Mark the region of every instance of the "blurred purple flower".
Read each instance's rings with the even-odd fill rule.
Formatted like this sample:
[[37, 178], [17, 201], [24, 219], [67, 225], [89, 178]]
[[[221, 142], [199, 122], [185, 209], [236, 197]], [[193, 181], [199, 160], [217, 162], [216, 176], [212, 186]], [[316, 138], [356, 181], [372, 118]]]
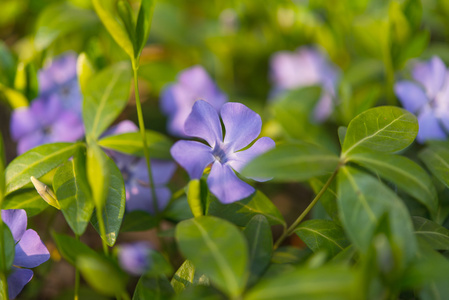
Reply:
[[1, 216], [3, 221], [9, 228], [16, 244], [15, 249], [15, 255], [11, 272], [7, 278], [9, 294], [9, 298], [13, 299], [21, 292], [23, 288], [33, 277], [33, 271], [26, 268], [34, 268], [48, 260], [50, 256], [47, 249], [36, 232], [31, 229], [26, 230], [27, 226], [27, 216], [25, 210], [21, 209], [12, 209], [10, 210], [1, 210]]
[[323, 89], [321, 97], [314, 110], [314, 119], [319, 122], [325, 121], [330, 115], [334, 107], [335, 90], [339, 79], [339, 71], [334, 65], [330, 63], [325, 55], [321, 52], [313, 48], [307, 47], [299, 47], [295, 52], [287, 51], [279, 51], [273, 55], [270, 62], [271, 72], [271, 79], [275, 86], [274, 93], [275, 95], [285, 91], [313, 85], [319, 85]]
[[[201, 138], [206, 141], [208, 145], [200, 142], [182, 140], [175, 143], [171, 149], [172, 156], [188, 173], [191, 179], [200, 179], [204, 170], [209, 164], [213, 164], [207, 182], [212, 193], [223, 203], [231, 203], [249, 196], [254, 192], [254, 188], [237, 177], [233, 170], [239, 172], [252, 159], [275, 146], [274, 141], [267, 137], [259, 138], [249, 149], [243, 150], [260, 135], [262, 123], [260, 116], [241, 103], [227, 103], [222, 106], [220, 113], [226, 132], [224, 138], [219, 116], [214, 107], [204, 101], [200, 100], [195, 103], [192, 110], [185, 123], [185, 133], [193, 137]], [[252, 178], [258, 181], [263, 181], [268, 179]]]
[[59, 142], [71, 142], [80, 139], [84, 134], [84, 128], [81, 115], [81, 105], [82, 99], [79, 88], [76, 72], [76, 56], [72, 54], [68, 54], [57, 59], [48, 67], [39, 71], [39, 85], [40, 91], [37, 99], [34, 99], [28, 107], [22, 107], [17, 109], [12, 112], [10, 128], [12, 137], [18, 144], [17, 151], [19, 155], [36, 146], [48, 143]]
[[214, 108], [218, 112], [222, 105], [227, 101], [227, 97], [212, 80], [202, 66], [194, 66], [181, 72], [178, 76], [178, 81], [170, 85], [162, 92], [161, 99], [161, 108], [164, 114], [168, 115], [168, 131], [175, 136], [185, 137], [187, 136], [184, 130], [184, 124], [191, 111], [194, 104], [197, 100], [201, 99], [210, 103]]
[[138, 243], [127, 244], [123, 244], [119, 246], [118, 251], [118, 258], [121, 268], [127, 272], [132, 275], [139, 276], [143, 274], [150, 269], [151, 263], [150, 253], [151, 249], [150, 244], [145, 242], [136, 242]]
[[[131, 155], [124, 154], [116, 151], [108, 151], [109, 156], [114, 160], [121, 172], [125, 183], [126, 197], [126, 207], [127, 211], [142, 210], [154, 215], [154, 210], [152, 194], [149, 184], [149, 179], [146, 162], [145, 158], [136, 157]], [[171, 191], [165, 186], [173, 175], [176, 169], [175, 163], [171, 161], [159, 160], [151, 160], [151, 166], [155, 187], [155, 191], [158, 202], [158, 210], [161, 211], [167, 206], [171, 197]], [[129, 120], [125, 120], [108, 130], [104, 135], [115, 135], [130, 132], [134, 132], [138, 130], [137, 126]]]
[[439, 140], [446, 139], [449, 131], [449, 78], [447, 68], [439, 57], [434, 56], [429, 61], [416, 63], [412, 71], [412, 75], [415, 82], [407, 80], [400, 81], [395, 84], [395, 92], [404, 108], [418, 116], [419, 130], [417, 140], [422, 143], [428, 140]]

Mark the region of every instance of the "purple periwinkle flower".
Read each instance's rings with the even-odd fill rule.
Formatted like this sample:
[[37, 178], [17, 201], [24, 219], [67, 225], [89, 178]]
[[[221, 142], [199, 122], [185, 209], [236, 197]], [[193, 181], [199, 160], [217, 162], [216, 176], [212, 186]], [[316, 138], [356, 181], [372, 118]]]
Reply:
[[287, 90], [291, 90], [303, 87], [317, 85], [321, 86], [323, 90], [321, 97], [314, 110], [314, 119], [319, 122], [325, 121], [330, 115], [334, 107], [335, 92], [339, 77], [339, 71], [334, 65], [330, 63], [325, 54], [311, 47], [301, 47], [294, 51], [280, 51], [274, 54], [271, 58], [270, 64], [271, 70], [271, 79], [275, 86], [274, 95]]
[[118, 247], [118, 258], [121, 268], [127, 272], [132, 275], [139, 276], [143, 274], [149, 270], [151, 265], [151, 260], [150, 255], [151, 247], [149, 243], [143, 242], [136, 242], [138, 243], [127, 244], [123, 244]]
[[50, 256], [47, 249], [36, 232], [31, 229], [26, 230], [27, 226], [27, 216], [25, 210], [21, 209], [12, 209], [10, 210], [1, 210], [1, 216], [3, 221], [9, 228], [16, 244], [15, 249], [15, 255], [11, 272], [7, 279], [9, 295], [9, 298], [13, 299], [21, 292], [23, 288], [33, 277], [33, 271], [27, 268], [34, 268], [48, 260]]
[[[114, 160], [121, 172], [125, 183], [126, 199], [126, 207], [127, 211], [142, 210], [154, 215], [153, 195], [150, 188], [147, 164], [145, 158], [137, 157], [114, 151], [108, 151], [109, 156]], [[157, 160], [153, 159], [151, 162], [151, 168], [155, 186], [155, 192], [158, 203], [158, 210], [161, 211], [167, 206], [171, 197], [171, 192], [166, 186], [176, 170], [176, 166], [174, 162], [166, 160]], [[132, 121], [125, 120], [108, 130], [104, 135], [115, 135], [128, 132], [135, 132], [138, 128]]]
[[81, 95], [76, 74], [76, 56], [71, 54], [60, 57], [53, 61], [51, 65], [39, 71], [39, 93], [38, 98], [34, 99], [28, 107], [22, 107], [13, 111], [11, 118], [11, 123], [10, 127], [12, 138], [18, 143], [17, 150], [18, 154], [21, 154], [32, 148], [43, 144], [57, 142], [72, 142], [81, 138], [84, 134], [84, 127], [81, 115]]
[[194, 66], [181, 72], [178, 76], [178, 81], [168, 86], [161, 94], [161, 106], [162, 110], [168, 117], [168, 131], [175, 136], [186, 137], [187, 135], [184, 130], [184, 124], [191, 111], [194, 104], [197, 100], [201, 99], [210, 103], [214, 108], [218, 112], [222, 105], [227, 101], [227, 97], [218, 87], [210, 77], [203, 67], [199, 66]]
[[415, 81], [404, 80], [400, 81], [395, 84], [395, 92], [403, 107], [418, 116], [419, 130], [417, 140], [422, 143], [428, 140], [441, 140], [447, 138], [449, 130], [449, 80], [448, 71], [445, 65], [439, 57], [434, 56], [429, 61], [416, 63], [413, 68], [412, 72], [412, 76]]
[[[225, 135], [223, 139], [223, 131], [219, 116], [214, 107], [205, 101], [199, 100], [194, 105], [191, 113], [185, 123], [185, 133], [192, 137], [200, 138], [207, 142], [207, 144], [196, 141], [188, 141], [182, 140], [175, 143], [171, 149], [172, 156], [188, 173], [191, 179], [200, 179], [207, 165], [212, 164], [211, 170], [207, 182], [210, 190], [222, 203], [231, 203], [248, 197], [255, 191], [253, 187], [238, 178], [234, 171], [240, 172], [250, 160], [275, 146], [274, 141], [267, 137], [260, 138], [248, 149], [243, 150], [258, 137], [261, 131], [262, 122], [260, 116], [241, 103], [227, 103], [222, 106], [220, 113], [225, 129]], [[258, 181], [263, 181], [268, 179], [252, 178]]]

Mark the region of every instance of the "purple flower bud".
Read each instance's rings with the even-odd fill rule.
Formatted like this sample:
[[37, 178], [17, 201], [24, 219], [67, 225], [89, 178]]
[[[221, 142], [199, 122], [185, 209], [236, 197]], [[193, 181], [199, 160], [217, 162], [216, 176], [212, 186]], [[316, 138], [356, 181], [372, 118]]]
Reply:
[[227, 96], [220, 90], [207, 73], [202, 66], [194, 66], [181, 72], [178, 76], [178, 81], [170, 85], [162, 92], [161, 99], [161, 109], [168, 117], [168, 130], [171, 134], [182, 137], [186, 137], [184, 130], [184, 124], [192, 109], [195, 102], [200, 99], [204, 100], [210, 103], [214, 109], [218, 112], [221, 107], [227, 100]]
[[118, 258], [121, 268], [127, 272], [132, 275], [139, 276], [143, 274], [150, 269], [151, 263], [150, 253], [151, 249], [150, 244], [145, 242], [139, 242], [137, 243], [120, 245], [118, 248]]
[[[207, 144], [195, 141], [188, 141], [182, 140], [175, 143], [171, 149], [172, 156], [188, 173], [192, 179], [199, 179], [208, 165], [213, 164], [207, 182], [210, 190], [221, 202], [226, 203], [234, 202], [249, 196], [254, 192], [254, 188], [237, 177], [233, 170], [239, 172], [252, 159], [275, 146], [274, 141], [267, 137], [263, 137], [258, 140], [248, 149], [242, 150], [255, 140], [260, 134], [262, 123], [260, 116], [241, 103], [227, 103], [223, 105], [220, 111], [221, 118], [225, 127], [226, 134], [223, 139], [222, 127], [218, 113], [209, 103], [199, 100], [194, 105], [191, 113], [185, 123], [185, 134], [205, 140]], [[263, 181], [268, 179], [252, 178], [259, 181]]]
[[36, 232], [31, 229], [26, 230], [27, 224], [27, 219], [26, 212], [21, 209], [13, 209], [11, 210], [1, 210], [1, 216], [3, 221], [9, 228], [16, 244], [15, 249], [15, 255], [11, 272], [7, 279], [8, 284], [9, 298], [13, 299], [21, 292], [23, 288], [33, 277], [33, 271], [26, 268], [34, 268], [48, 260], [50, 256], [47, 249]]

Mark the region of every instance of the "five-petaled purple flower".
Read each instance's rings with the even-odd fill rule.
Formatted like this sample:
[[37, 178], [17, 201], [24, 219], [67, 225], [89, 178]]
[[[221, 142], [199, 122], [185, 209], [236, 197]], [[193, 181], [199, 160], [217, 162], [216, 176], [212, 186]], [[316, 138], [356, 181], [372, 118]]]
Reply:
[[425, 62], [416, 63], [412, 71], [413, 78], [416, 82], [405, 80], [397, 82], [395, 86], [395, 92], [400, 101], [405, 109], [417, 115], [419, 126], [419, 131], [416, 139], [421, 143], [427, 140], [439, 140], [447, 138], [449, 130], [449, 73], [446, 67], [439, 57], [434, 56], [429, 61]]
[[[114, 160], [121, 172], [125, 183], [126, 197], [126, 207], [127, 211], [142, 210], [154, 215], [154, 209], [152, 193], [149, 184], [148, 170], [145, 158], [137, 157], [114, 151], [108, 151], [108, 155]], [[161, 211], [167, 206], [171, 197], [171, 191], [165, 186], [176, 170], [176, 166], [174, 162], [165, 160], [152, 160], [151, 162], [151, 166], [155, 187], [155, 191], [158, 203], [158, 210]], [[137, 131], [137, 126], [131, 121], [125, 120], [108, 130], [104, 135], [115, 135], [124, 133]]]
[[[261, 131], [262, 122], [260, 116], [241, 103], [227, 103], [222, 106], [220, 113], [226, 132], [223, 139], [223, 132], [219, 116], [216, 110], [207, 102], [199, 100], [194, 105], [191, 113], [185, 123], [185, 133], [193, 137], [200, 138], [206, 141], [208, 145], [200, 142], [182, 140], [175, 143], [171, 149], [172, 156], [188, 173], [192, 179], [200, 179], [207, 165], [212, 164], [211, 170], [207, 182], [210, 190], [222, 203], [230, 203], [240, 200], [249, 196], [254, 192], [254, 188], [237, 177], [234, 170], [238, 172], [253, 158], [276, 146], [274, 141], [267, 137], [260, 138], [248, 149], [242, 150], [258, 137]], [[268, 179], [252, 178], [259, 181], [263, 181]]]
[[81, 115], [81, 101], [82, 99], [76, 73], [76, 56], [73, 54], [69, 54], [60, 57], [53, 61], [51, 65], [39, 71], [39, 93], [38, 97], [32, 101], [29, 107], [22, 107], [13, 111], [11, 119], [11, 124], [10, 128], [12, 137], [18, 143], [17, 152], [21, 154], [34, 147], [43, 144], [55, 142], [67, 142], [76, 141], [84, 135], [84, 128]]
[[118, 251], [118, 258], [121, 268], [127, 272], [132, 275], [139, 276], [143, 274], [150, 269], [151, 263], [150, 254], [151, 248], [149, 243], [145, 242], [136, 242], [138, 243], [126, 244], [120, 245]]
[[12, 270], [7, 279], [8, 284], [9, 298], [13, 299], [20, 293], [23, 288], [33, 277], [33, 271], [26, 268], [34, 268], [48, 260], [50, 256], [47, 249], [36, 232], [31, 229], [26, 230], [27, 226], [27, 216], [25, 211], [21, 209], [14, 209], [10, 210], [1, 210], [1, 216], [3, 221], [9, 228], [12, 234], [15, 244], [15, 257], [14, 257]]
[[170, 85], [164, 90], [161, 96], [161, 108], [164, 114], [168, 115], [168, 131], [175, 136], [186, 137], [187, 135], [184, 130], [184, 124], [191, 111], [195, 101], [201, 99], [209, 102], [215, 109], [218, 112], [222, 105], [227, 101], [227, 97], [218, 87], [210, 77], [203, 67], [199, 66], [194, 66], [185, 70], [178, 75], [178, 82]]
[[314, 111], [314, 119], [319, 122], [325, 121], [330, 115], [334, 107], [335, 92], [339, 77], [339, 70], [332, 64], [331, 64], [323, 53], [313, 48], [307, 47], [299, 47], [295, 52], [287, 51], [279, 51], [273, 55], [270, 62], [271, 72], [271, 79], [275, 86], [274, 95], [284, 91], [315, 85], [320, 85], [323, 89], [321, 97]]

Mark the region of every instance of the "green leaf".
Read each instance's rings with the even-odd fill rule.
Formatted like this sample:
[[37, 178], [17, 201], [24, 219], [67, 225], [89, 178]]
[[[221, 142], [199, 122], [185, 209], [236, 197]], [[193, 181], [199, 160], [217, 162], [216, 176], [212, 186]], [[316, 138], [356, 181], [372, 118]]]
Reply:
[[419, 157], [424, 163], [433, 175], [449, 188], [449, 150], [438, 146], [435, 147], [429, 147], [425, 149], [419, 153]]
[[416, 117], [408, 111], [397, 107], [386, 106], [369, 109], [360, 114], [351, 121], [348, 127], [343, 145], [342, 152], [342, 157], [350, 157], [351, 154], [368, 150], [384, 152], [395, 152], [403, 149], [412, 143], [416, 136], [418, 131], [418, 123]]
[[68, 224], [76, 235], [81, 236], [84, 232], [91, 218], [92, 213], [94, 209], [94, 203], [92, 200], [86, 172], [86, 159], [84, 153], [78, 151], [72, 160], [68, 161], [57, 170], [54, 176], [53, 182], [53, 186], [63, 214]]
[[[336, 182], [334, 179], [321, 197], [319, 201], [322, 205], [327, 213], [334, 221], [339, 222], [338, 207], [336, 197], [337, 199], [337, 193]], [[318, 194], [328, 180], [330, 176], [322, 176], [320, 177], [313, 178], [308, 181], [316, 195]]]
[[416, 251], [416, 242], [410, 217], [406, 207], [398, 197], [388, 188], [378, 180], [367, 174], [356, 170], [350, 167], [342, 167], [338, 175], [338, 202], [340, 210], [340, 215], [343, 226], [348, 236], [353, 242], [362, 252], [366, 253], [371, 245], [375, 230], [379, 227], [381, 218], [385, 215], [388, 215], [389, 229], [395, 242], [403, 252], [406, 260], [411, 258]]
[[126, 105], [129, 95], [130, 87], [131, 71], [128, 63], [122, 62], [113, 65], [93, 75], [87, 86], [83, 96], [84, 96], [82, 113], [87, 137], [97, 139], [103, 132], [117, 117], [122, 111]]
[[5, 151], [3, 138], [1, 132], [0, 133], [0, 203], [1, 203], [5, 194]]
[[101, 149], [97, 144], [94, 143], [89, 145], [87, 149], [86, 166], [86, 171], [87, 179], [92, 195], [93, 202], [95, 206], [98, 210], [102, 210], [105, 205], [106, 199], [107, 199], [110, 176], [109, 177], [110, 172], [109, 168], [108, 157]]
[[[117, 151], [135, 156], [144, 157], [143, 145], [140, 132], [132, 132], [114, 135], [103, 137], [98, 143], [102, 147]], [[170, 139], [164, 135], [155, 131], [150, 130], [146, 130], [146, 137], [151, 159], [152, 158], [163, 159], [171, 159], [170, 150], [172, 143]]]
[[208, 276], [214, 285], [229, 296], [236, 297], [240, 295], [243, 291], [247, 277], [248, 249], [245, 239], [237, 227], [227, 221], [218, 218], [207, 216], [203, 216], [180, 222], [176, 228], [176, 239], [183, 255], [188, 259], [202, 272]]
[[209, 279], [202, 273], [197, 271], [191, 261], [186, 260], [179, 268], [173, 276], [172, 281], [171, 279], [171, 284], [174, 290], [177, 294], [181, 292], [190, 286], [195, 285], [209, 285]]
[[262, 214], [267, 218], [270, 225], [275, 225], [280, 224], [286, 226], [285, 222], [282, 215], [277, 208], [271, 201], [270, 199], [261, 192], [257, 190], [254, 194], [247, 198], [230, 204], [223, 204], [213, 197], [208, 210], [207, 214], [213, 215], [230, 221], [241, 227], [245, 226], [255, 215]]
[[128, 211], [124, 216], [122, 225], [120, 231], [121, 232], [144, 231], [155, 227], [160, 223], [160, 219], [146, 212], [142, 211]]
[[76, 266], [77, 259], [81, 256], [92, 256], [99, 255], [92, 249], [82, 242], [72, 237], [62, 234], [58, 234], [52, 231], [52, 236], [62, 257], [68, 262], [73, 265]]
[[6, 193], [10, 193], [17, 190], [30, 182], [30, 177], [33, 176], [38, 178], [47, 173], [70, 158], [79, 147], [81, 147], [81, 144], [65, 143], [54, 143], [52, 144], [45, 144], [32, 149], [26, 152], [13, 160], [8, 166], [5, 171], [6, 183]]
[[415, 233], [417, 237], [427, 242], [429, 246], [436, 250], [449, 250], [449, 230], [442, 226], [436, 223], [421, 217], [415, 216], [411, 219], [413, 219], [413, 224], [415, 229]]
[[[124, 183], [122, 175], [120, 171], [111, 159], [107, 158], [107, 163], [109, 172], [107, 175], [109, 178], [109, 182], [106, 201], [103, 211], [103, 217], [106, 229], [106, 241], [108, 245], [112, 247], [115, 243], [119, 232], [125, 210], [125, 206], [126, 196]], [[92, 218], [91, 222], [95, 229], [100, 232], [96, 214], [94, 214]]]
[[93, 4], [96, 12], [103, 24], [116, 42], [129, 56], [130, 58], [134, 58], [134, 50], [132, 41], [131, 41], [123, 23], [117, 12], [116, 6], [117, 0], [93, 0]]
[[329, 257], [333, 257], [345, 248], [349, 243], [342, 228], [335, 222], [328, 220], [309, 220], [300, 224], [294, 231], [313, 252], [326, 251], [329, 255]]
[[45, 209], [49, 207], [48, 205], [41, 197], [34, 188], [30, 189], [21, 189], [15, 192], [9, 194], [5, 197], [2, 209], [25, 209], [28, 218], [36, 215], [40, 213]]
[[154, 0], [145, 0], [140, 2], [141, 3], [138, 15], [136, 27], [136, 44], [137, 48], [135, 51], [136, 58], [140, 56], [140, 54], [146, 43], [149, 37], [153, 14], [154, 10], [155, 2]]
[[261, 215], [257, 215], [252, 218], [243, 231], [244, 234], [248, 242], [249, 250], [249, 262], [250, 270], [249, 285], [256, 282], [257, 280], [267, 268], [271, 259], [273, 247], [273, 242], [271, 228], [269, 223], [265, 216]]
[[306, 260], [312, 253], [308, 248], [300, 249], [297, 248], [292, 246], [282, 246], [275, 250], [275, 251], [272, 256], [271, 260], [273, 264], [298, 264]]
[[244, 300], [262, 300], [266, 299], [289, 300], [303, 299], [312, 300], [339, 300], [362, 299], [356, 297], [356, 274], [348, 268], [337, 266], [329, 266], [313, 269], [299, 268], [290, 272], [283, 273], [270, 280], [262, 281], [247, 293]]
[[38, 84], [36, 68], [33, 63], [28, 63], [20, 62], [18, 64], [15, 78], [14, 85], [15, 90], [23, 94], [26, 98], [31, 100], [36, 98], [38, 94]]
[[381, 177], [395, 184], [406, 193], [413, 197], [426, 206], [431, 213], [435, 215], [438, 208], [438, 200], [435, 188], [428, 174], [417, 164], [411, 160], [402, 156], [379, 153], [368, 153], [355, 154], [351, 156], [350, 160], [355, 162], [375, 173], [377, 173]]
[[149, 256], [149, 260], [151, 263], [150, 269], [146, 272], [147, 277], [148, 276], [154, 276], [154, 277], [166, 275], [167, 276], [173, 274], [173, 269], [171, 265], [162, 254], [157, 251], [153, 250], [150, 250]]
[[116, 4], [117, 12], [123, 23], [129, 39], [132, 42], [134, 51], [135, 52], [137, 47], [136, 46], [135, 28], [136, 26], [131, 6], [128, 1], [124, 0], [118, 0]]
[[338, 164], [340, 158], [326, 149], [311, 144], [301, 143], [285, 143], [287, 144], [278, 145], [273, 149], [257, 157], [247, 164], [241, 173], [244, 177], [267, 178], [273, 177], [273, 181], [304, 181], [311, 178], [333, 172]]
[[166, 277], [160, 277], [154, 278], [143, 275], [139, 280], [135, 289], [134, 294], [132, 300], [145, 300], [149, 299], [156, 300], [161, 300], [170, 299], [175, 294], [173, 289]]
[[187, 199], [190, 209], [195, 217], [198, 217], [204, 215], [206, 206], [209, 201], [210, 194], [208, 189], [207, 184], [204, 180], [197, 179], [193, 179], [187, 184], [186, 191]]
[[95, 69], [87, 54], [84, 52], [78, 56], [77, 63], [77, 75], [80, 88], [81, 89], [83, 95], [85, 93], [88, 83], [93, 75], [95, 74]]
[[5, 260], [3, 260], [0, 256], [0, 272], [6, 273], [10, 270], [13, 264], [14, 259], [15, 255], [15, 242], [11, 232], [9, 228], [6, 224], [2, 222], [0, 224], [3, 228], [0, 227], [0, 230], [3, 230], [3, 241], [0, 241], [3, 245], [2, 246], [5, 256]]

